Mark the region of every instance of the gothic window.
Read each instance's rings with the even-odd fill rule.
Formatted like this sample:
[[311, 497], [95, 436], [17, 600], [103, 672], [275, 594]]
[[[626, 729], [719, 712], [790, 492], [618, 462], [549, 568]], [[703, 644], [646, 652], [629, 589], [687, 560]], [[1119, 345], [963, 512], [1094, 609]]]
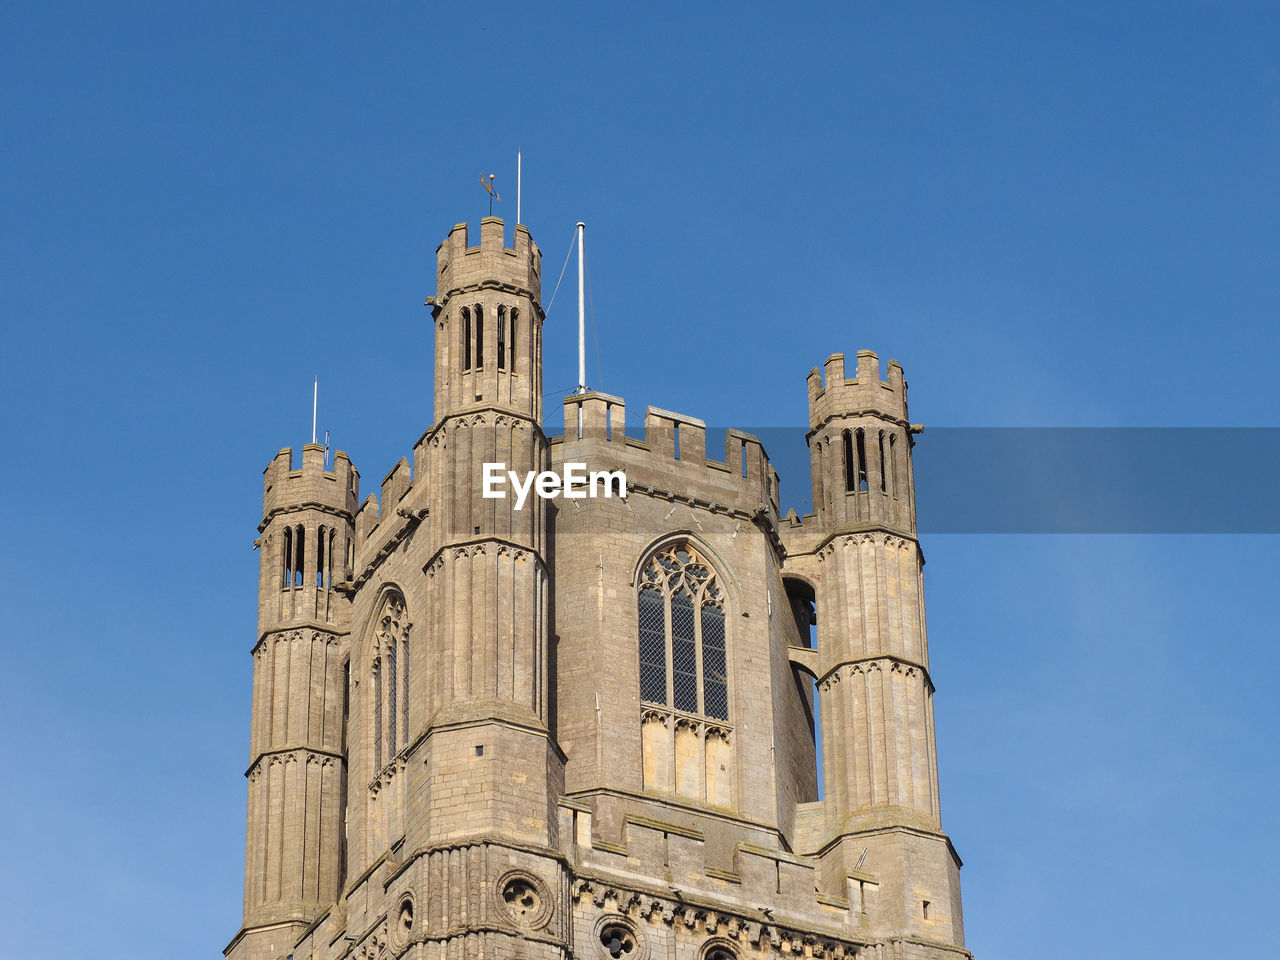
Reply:
[[643, 570], [638, 598], [640, 681], [641, 700], [683, 712], [727, 721], [729, 717], [724, 597], [711, 568], [691, 546], [682, 543], [659, 551]]
[[846, 492], [852, 492], [857, 489], [852, 436], [849, 430], [844, 430], [843, 435], [843, 456]]
[[515, 370], [516, 352], [516, 329], [519, 317], [519, 309], [513, 308], [510, 313], [509, 340], [509, 346], [508, 353], [510, 370]]
[[865, 435], [863, 428], [858, 428], [855, 437], [857, 456], [857, 490], [862, 491], [868, 490], [867, 471], [867, 461]]
[[320, 525], [318, 529], [317, 552], [317, 564], [315, 574], [315, 584], [318, 589], [323, 589], [325, 585], [324, 580], [324, 576], [326, 549], [326, 526]]
[[292, 528], [285, 527], [283, 535], [283, 587], [287, 588], [291, 586], [292, 582]]
[[463, 343], [463, 371], [471, 370], [472, 346], [472, 330], [470, 310], [465, 307], [461, 308]]
[[879, 451], [880, 473], [880, 488], [882, 492], [887, 492], [888, 487], [887, 482], [887, 466], [885, 444], [885, 434], [882, 429], [879, 433]]
[[407, 619], [404, 601], [400, 594], [391, 592], [384, 600], [374, 628], [373, 695], [374, 764], [376, 772], [392, 761], [409, 739], [408, 709], [409, 705], [409, 634], [411, 626]]
[[304, 581], [305, 559], [305, 529], [300, 523], [296, 528], [295, 537], [295, 546], [293, 576], [293, 586], [302, 586]]
[[498, 306], [497, 311], [497, 327], [496, 331], [497, 347], [497, 368], [503, 371], [506, 367], [506, 337], [507, 333], [506, 326], [506, 306]]
[[481, 305], [477, 304], [474, 307], [475, 335], [474, 353], [475, 369], [482, 369], [484, 364], [484, 357], [483, 353], [484, 343], [484, 330], [483, 326], [484, 312]]

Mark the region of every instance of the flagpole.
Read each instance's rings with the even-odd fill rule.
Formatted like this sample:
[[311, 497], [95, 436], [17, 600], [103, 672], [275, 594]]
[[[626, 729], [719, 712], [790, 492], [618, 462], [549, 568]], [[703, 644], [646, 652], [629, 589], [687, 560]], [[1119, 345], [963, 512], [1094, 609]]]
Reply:
[[518, 226], [521, 222], [521, 197], [522, 175], [522, 154], [518, 150], [517, 159], [517, 212], [516, 223]]
[[317, 442], [316, 424], [317, 416], [318, 390], [318, 374], [313, 385], [313, 418], [312, 445]]
[[585, 223], [579, 221], [577, 225], [578, 235], [578, 362], [579, 371], [577, 393], [587, 393], [585, 365], [585, 309], [584, 286], [584, 257]]

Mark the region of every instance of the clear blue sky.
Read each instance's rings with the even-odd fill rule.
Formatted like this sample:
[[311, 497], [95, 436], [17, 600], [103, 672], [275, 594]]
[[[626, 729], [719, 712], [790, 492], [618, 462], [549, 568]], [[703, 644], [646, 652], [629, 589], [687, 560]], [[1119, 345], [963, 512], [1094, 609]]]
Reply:
[[[309, 439], [311, 376], [321, 376], [321, 422], [374, 486], [430, 422], [431, 339], [422, 300], [433, 289], [433, 250], [453, 223], [486, 213], [477, 174], [495, 172], [511, 220], [516, 147], [525, 150], [525, 219], [557, 274], [576, 220], [587, 220], [601, 361], [590, 379], [636, 406], [652, 403], [727, 425], [804, 425], [806, 371], [831, 352], [872, 348], [905, 364], [915, 419], [932, 426], [1280, 426], [1275, 320], [1280, 306], [1280, 9], [1272, 3], [736, 4], [712, 11], [678, 5], [334, 4], [220, 4], [6, 4], [0, 11], [0, 299], [6, 547], [0, 553], [6, 674], [4, 791], [0, 791], [0, 924], [6, 943], [51, 958], [215, 957], [239, 925], [260, 472], [277, 448]], [[1269, 956], [1277, 868], [1276, 538], [1260, 536], [936, 536], [924, 538], [944, 821], [962, 856], [968, 944], [980, 958]], [[1232, 466], [1200, 447], [1185, 454], [1204, 511], [1232, 511]], [[570, 291], [546, 325], [548, 391], [575, 380]]]

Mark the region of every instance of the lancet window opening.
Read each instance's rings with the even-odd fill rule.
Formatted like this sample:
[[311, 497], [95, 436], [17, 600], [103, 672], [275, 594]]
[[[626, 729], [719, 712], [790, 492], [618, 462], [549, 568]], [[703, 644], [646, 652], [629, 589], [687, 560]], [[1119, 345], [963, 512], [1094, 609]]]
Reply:
[[855, 474], [852, 433], [848, 430], [844, 430], [842, 435], [843, 443], [843, 460], [846, 492], [854, 492], [857, 488]]
[[518, 308], [512, 308], [510, 312], [509, 333], [508, 364], [511, 371], [515, 373], [517, 356], [516, 349], [516, 330], [520, 312]]
[[889, 456], [892, 472], [891, 489], [892, 495], [896, 498], [901, 497], [901, 481], [902, 471], [899, 463], [897, 447], [897, 434], [892, 432], [889, 434]]
[[855, 438], [857, 461], [857, 490], [865, 492], [868, 488], [867, 459], [865, 433], [862, 428], [858, 428], [855, 433]]
[[326, 529], [325, 525], [320, 525], [318, 529], [317, 546], [317, 560], [315, 574], [315, 584], [318, 589], [324, 589], [325, 585], [324, 578], [324, 573], [326, 561]]
[[887, 493], [888, 487], [888, 470], [885, 445], [885, 433], [882, 429], [878, 434], [879, 448], [880, 480], [880, 490]]
[[498, 306], [497, 311], [496, 345], [497, 355], [497, 370], [506, 370], [507, 325], [506, 306]]
[[462, 353], [463, 359], [463, 371], [470, 371], [472, 364], [472, 327], [471, 314], [469, 308], [461, 307], [463, 349]]
[[292, 529], [286, 526], [283, 533], [282, 554], [282, 561], [283, 573], [282, 586], [286, 589], [290, 587], [292, 583], [293, 545]]
[[484, 365], [484, 311], [482, 305], [476, 304], [474, 308], [474, 322], [475, 332], [474, 353], [475, 369], [482, 369]]
[[725, 599], [712, 567], [688, 544], [678, 544], [660, 550], [643, 568], [638, 596], [640, 683], [641, 700], [679, 711], [724, 721], [729, 720]]
[[294, 562], [291, 581], [292, 586], [302, 586], [304, 581], [305, 561], [306, 554], [305, 547], [305, 528], [300, 524], [295, 527], [294, 542]]

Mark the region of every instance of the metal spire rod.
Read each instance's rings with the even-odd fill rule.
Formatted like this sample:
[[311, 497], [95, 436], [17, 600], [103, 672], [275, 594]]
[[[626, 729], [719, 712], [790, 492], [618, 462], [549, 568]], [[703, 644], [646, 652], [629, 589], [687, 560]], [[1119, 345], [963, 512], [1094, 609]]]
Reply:
[[313, 385], [313, 417], [312, 444], [317, 443], [317, 429], [316, 425], [317, 419], [318, 389], [318, 374]]
[[521, 217], [521, 197], [522, 175], [522, 156], [519, 150], [517, 156], [517, 211], [516, 224], [518, 225], [522, 222]]
[[585, 349], [585, 308], [584, 285], [584, 255], [585, 223], [580, 221], [577, 225], [578, 237], [578, 360], [579, 372], [577, 393], [587, 393], [586, 380]]

